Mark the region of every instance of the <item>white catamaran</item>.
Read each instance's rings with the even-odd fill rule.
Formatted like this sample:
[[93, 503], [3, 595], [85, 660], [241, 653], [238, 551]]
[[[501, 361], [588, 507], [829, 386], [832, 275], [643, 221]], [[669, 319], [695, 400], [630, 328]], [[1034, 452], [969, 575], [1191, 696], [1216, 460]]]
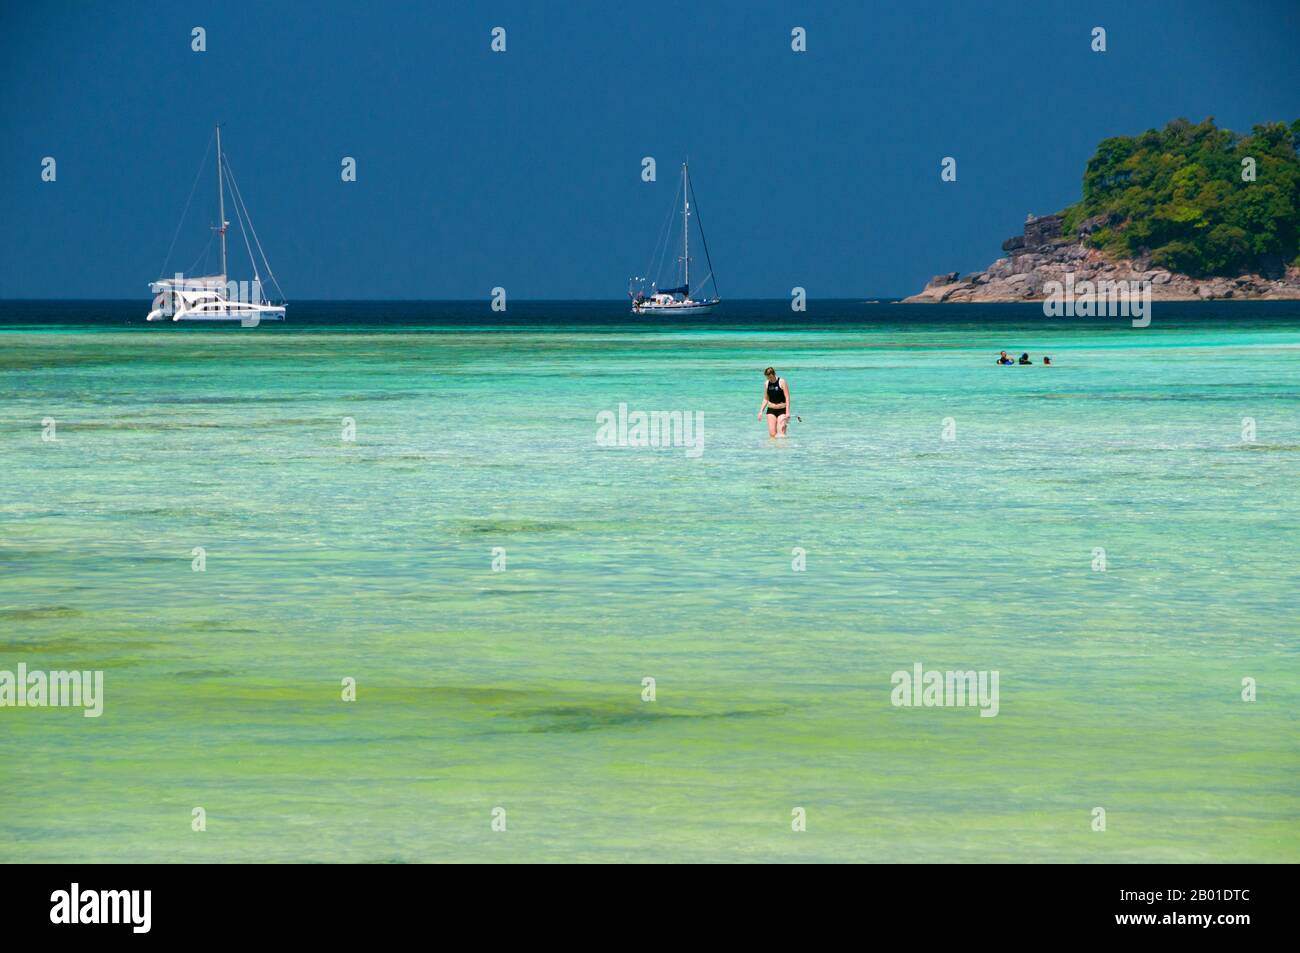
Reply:
[[[720, 301], [701, 221], [700, 237], [708, 267], [706, 277], [696, 285], [697, 298], [692, 296], [689, 240], [690, 224], [694, 195], [689, 176], [688, 164], [684, 163], [679, 187], [682, 203], [681, 255], [677, 258], [676, 287], [658, 289], [656, 281], [643, 277], [633, 278], [629, 285], [629, 296], [632, 300], [632, 313], [637, 314], [662, 314], [685, 315], [710, 313]], [[661, 274], [670, 232], [669, 226], [675, 216], [676, 204], [675, 199], [661, 239], [657, 244], [649, 272], [653, 274]], [[705, 295], [703, 290], [712, 283], [712, 295]], [[655, 257], [660, 263], [655, 268]], [[699, 218], [698, 207], [694, 215]]]
[[[147, 321], [237, 320], [247, 326], [254, 326], [262, 320], [283, 320], [287, 309], [282, 293], [268, 263], [229, 165], [222, 152], [220, 125], [216, 126], [215, 136], [217, 159], [218, 207], [218, 224], [211, 227], [220, 239], [220, 274], [188, 277], [180, 271], [170, 278], [160, 278], [149, 285], [155, 296]], [[228, 281], [226, 235], [229, 222], [225, 220], [225, 197], [228, 179], [234, 209], [253, 271], [253, 281]], [[255, 244], [263, 266], [280, 299], [274, 303], [265, 297], [252, 244]], [[193, 187], [168, 254], [169, 262], [194, 195]], [[166, 274], [166, 261], [161, 272]]]

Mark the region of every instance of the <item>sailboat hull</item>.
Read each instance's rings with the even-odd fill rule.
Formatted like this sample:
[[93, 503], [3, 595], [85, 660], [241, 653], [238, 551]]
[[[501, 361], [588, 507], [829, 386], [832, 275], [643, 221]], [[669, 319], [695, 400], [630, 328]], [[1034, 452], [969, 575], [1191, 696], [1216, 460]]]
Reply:
[[711, 313], [721, 303], [720, 299], [706, 302], [681, 302], [670, 304], [660, 304], [648, 302], [633, 306], [631, 313], [641, 315], [647, 314], [680, 315], [702, 315]]

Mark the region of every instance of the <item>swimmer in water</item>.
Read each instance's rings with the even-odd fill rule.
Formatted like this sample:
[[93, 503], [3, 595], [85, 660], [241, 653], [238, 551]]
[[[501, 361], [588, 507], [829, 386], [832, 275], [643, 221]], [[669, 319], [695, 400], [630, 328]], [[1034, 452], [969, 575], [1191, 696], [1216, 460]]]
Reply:
[[764, 398], [757, 415], [760, 419], [767, 413], [769, 436], [773, 438], [785, 438], [791, 409], [790, 393], [788, 383], [777, 375], [772, 367], [767, 367], [764, 372], [766, 379]]

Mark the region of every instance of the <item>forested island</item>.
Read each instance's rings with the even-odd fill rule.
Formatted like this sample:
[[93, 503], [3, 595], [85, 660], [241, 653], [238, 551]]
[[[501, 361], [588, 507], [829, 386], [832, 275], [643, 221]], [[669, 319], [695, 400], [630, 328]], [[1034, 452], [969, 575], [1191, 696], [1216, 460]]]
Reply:
[[1150, 281], [1153, 298], [1168, 300], [1300, 298], [1300, 120], [1256, 125], [1248, 136], [1221, 129], [1209, 118], [1198, 124], [1177, 118], [1160, 130], [1105, 139], [1085, 167], [1081, 200], [1056, 214], [1028, 217], [1022, 234], [1003, 241], [1005, 255], [981, 272], [940, 274], [907, 303], [1041, 300], [1045, 285], [1073, 273], [1075, 281]]

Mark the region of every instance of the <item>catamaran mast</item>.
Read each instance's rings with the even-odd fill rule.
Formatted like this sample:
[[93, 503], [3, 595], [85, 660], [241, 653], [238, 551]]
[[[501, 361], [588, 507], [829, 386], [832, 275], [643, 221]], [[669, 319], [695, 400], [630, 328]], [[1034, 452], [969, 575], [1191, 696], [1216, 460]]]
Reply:
[[216, 124], [217, 163], [219, 196], [219, 222], [218, 231], [220, 235], [221, 249], [221, 274], [224, 280], [227, 274], [226, 230], [228, 223], [224, 218], [224, 187], [222, 166], [223, 166], [220, 131], [220, 124]]

